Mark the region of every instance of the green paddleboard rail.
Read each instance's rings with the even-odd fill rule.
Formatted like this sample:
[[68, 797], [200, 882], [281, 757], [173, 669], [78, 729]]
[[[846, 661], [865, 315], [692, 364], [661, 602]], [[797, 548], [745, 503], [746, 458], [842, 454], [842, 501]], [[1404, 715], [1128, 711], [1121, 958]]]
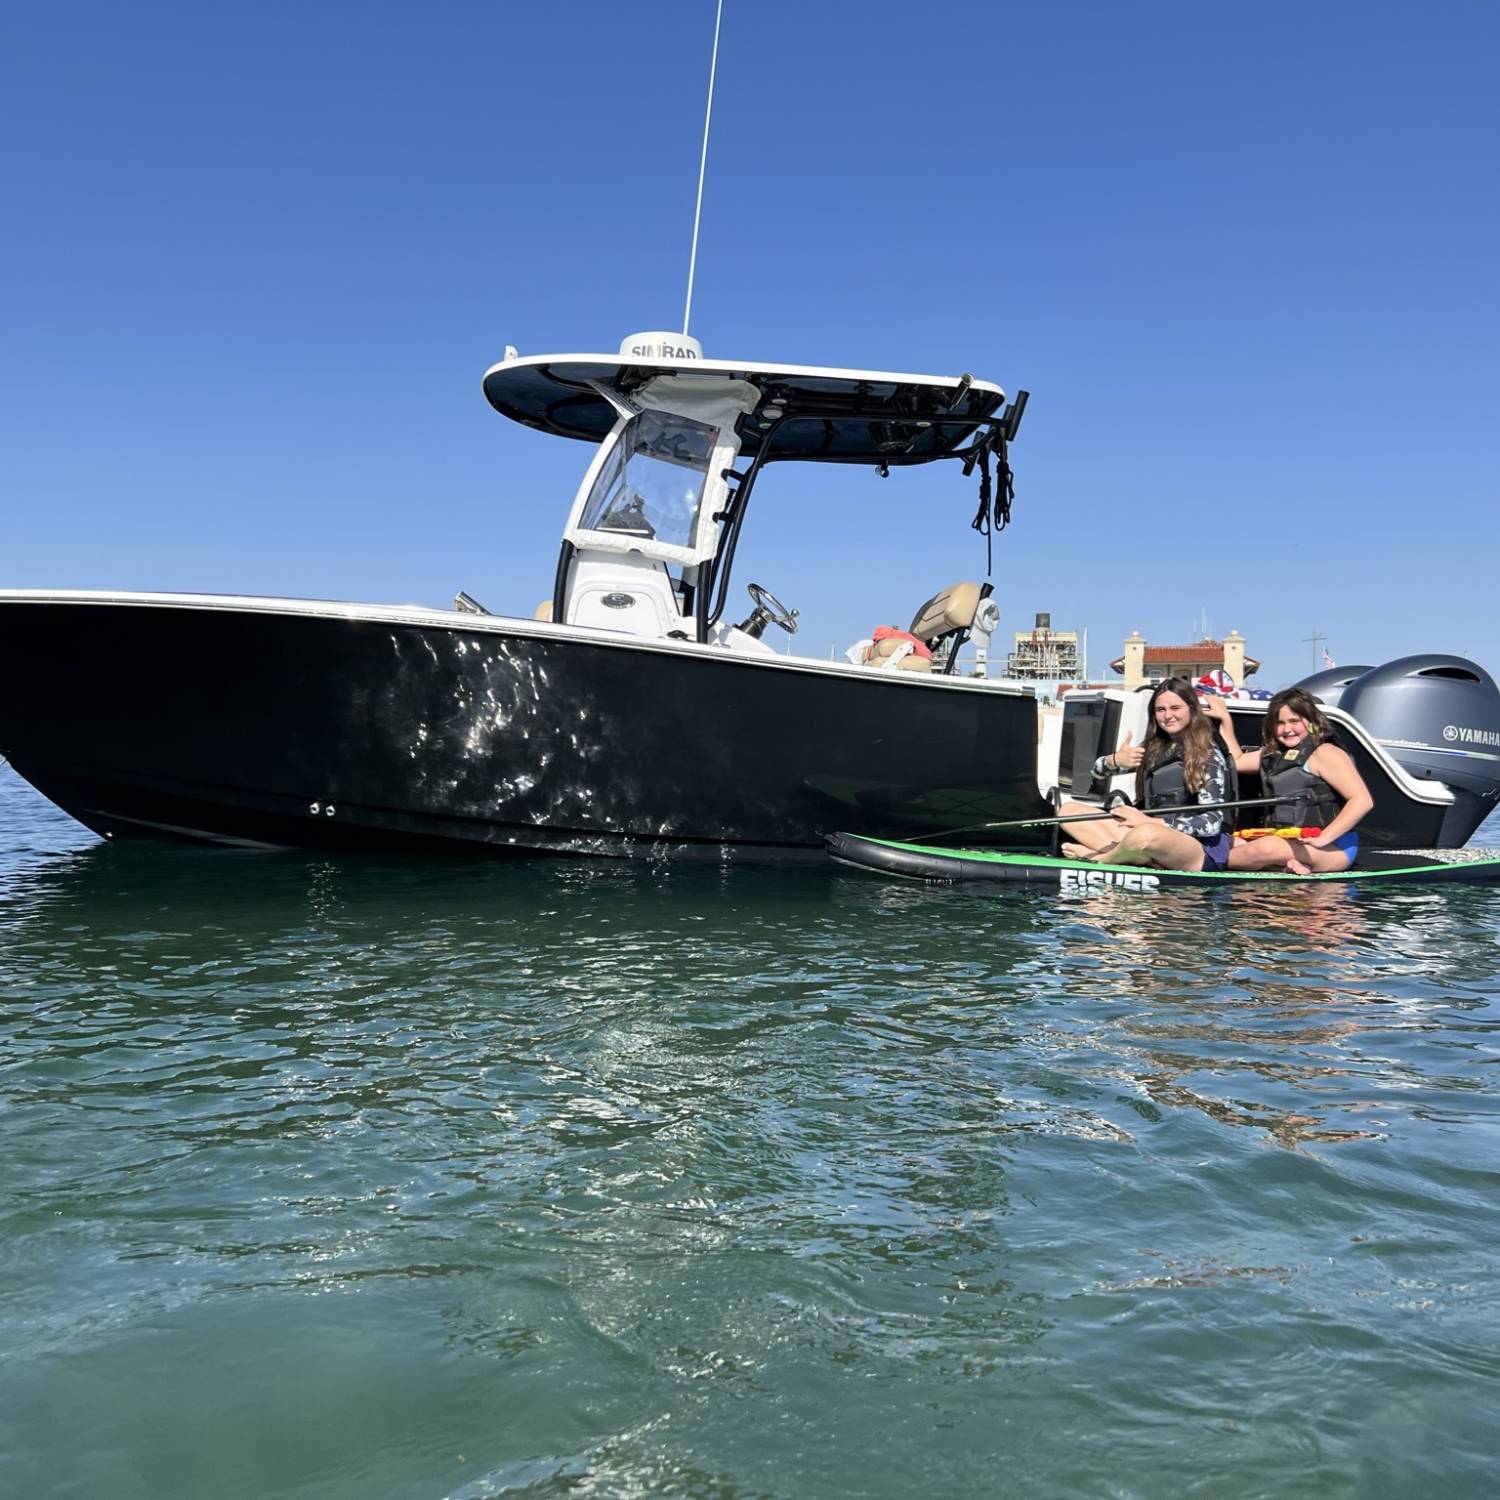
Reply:
[[1377, 851], [1364, 855], [1353, 870], [1297, 875], [1270, 871], [1178, 871], [1077, 860], [1056, 856], [985, 849], [954, 849], [846, 834], [833, 834], [827, 839], [829, 854], [841, 863], [887, 875], [945, 884], [999, 882], [1047, 883], [1063, 889], [1084, 890], [1111, 888], [1151, 891], [1167, 885], [1289, 885], [1323, 883], [1464, 883], [1500, 880], [1500, 851], [1466, 849]]

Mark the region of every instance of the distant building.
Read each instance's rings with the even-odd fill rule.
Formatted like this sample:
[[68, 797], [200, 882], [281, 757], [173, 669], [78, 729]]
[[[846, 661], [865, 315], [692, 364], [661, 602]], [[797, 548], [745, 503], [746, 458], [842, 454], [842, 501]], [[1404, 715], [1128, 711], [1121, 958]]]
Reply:
[[1054, 681], [1063, 678], [1076, 678], [1080, 673], [1079, 634], [1074, 631], [1056, 631], [1051, 628], [1050, 613], [1041, 611], [1035, 615], [1036, 624], [1032, 630], [1014, 632], [1013, 647], [1007, 659], [1006, 676], [1012, 678]]
[[1124, 654], [1110, 664], [1113, 671], [1124, 676], [1123, 686], [1133, 688], [1175, 675], [1196, 679], [1210, 672], [1223, 671], [1237, 687], [1243, 687], [1249, 677], [1259, 670], [1260, 662], [1246, 654], [1244, 637], [1232, 630], [1223, 640], [1206, 639], [1183, 646], [1152, 646], [1136, 631], [1124, 641]]

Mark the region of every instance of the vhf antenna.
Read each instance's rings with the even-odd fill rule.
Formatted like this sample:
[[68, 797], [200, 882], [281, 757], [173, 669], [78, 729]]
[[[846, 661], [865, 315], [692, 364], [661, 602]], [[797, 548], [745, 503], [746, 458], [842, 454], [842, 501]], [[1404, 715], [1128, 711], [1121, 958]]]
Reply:
[[688, 335], [692, 299], [705, 173], [713, 99], [723, 0], [718, 0], [711, 63], [697, 194], [682, 333]]

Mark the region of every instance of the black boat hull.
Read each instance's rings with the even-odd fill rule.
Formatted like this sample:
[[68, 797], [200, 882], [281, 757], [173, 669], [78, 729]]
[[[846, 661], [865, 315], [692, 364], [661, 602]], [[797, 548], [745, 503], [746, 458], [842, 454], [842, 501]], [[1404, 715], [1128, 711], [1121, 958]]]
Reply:
[[[0, 705], [0, 754], [50, 799], [99, 832], [330, 848], [473, 847], [501, 853], [611, 854], [725, 846], [815, 850], [834, 828], [905, 838], [1045, 812], [1035, 788], [1035, 704], [1031, 697], [963, 681], [875, 675], [786, 658], [749, 658], [695, 645], [647, 643], [487, 617], [279, 601], [0, 595], [0, 639], [6, 678]], [[995, 836], [1024, 843], [1025, 830]]]

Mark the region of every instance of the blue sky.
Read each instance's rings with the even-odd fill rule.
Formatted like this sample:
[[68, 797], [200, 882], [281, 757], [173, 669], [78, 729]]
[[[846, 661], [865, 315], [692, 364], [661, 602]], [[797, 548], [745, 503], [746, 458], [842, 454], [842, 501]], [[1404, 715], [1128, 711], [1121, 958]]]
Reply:
[[[1087, 627], [1096, 664], [1134, 627], [1160, 643], [1238, 627], [1272, 687], [1310, 669], [1315, 628], [1341, 662], [1456, 649], [1500, 671], [1500, 612], [1493, 607], [1500, 336], [1496, 175], [1500, 10], [1489, 4], [947, 4], [727, 0], [692, 327], [710, 356], [974, 374], [1033, 394], [1015, 459], [1016, 519], [994, 554], [1004, 632], [1049, 609], [1057, 626]], [[713, 14], [712, 0], [566, 6], [68, 6], [13, 11], [0, 68], [0, 151], [6, 184], [0, 384], [0, 585], [161, 588], [444, 603], [462, 586], [500, 611], [526, 613], [550, 590], [559, 528], [588, 450], [512, 426], [483, 404], [478, 379], [509, 342], [527, 353], [615, 348], [627, 332], [680, 325]], [[805, 650], [821, 656], [984, 566], [971, 484], [946, 467], [893, 476], [783, 466], [763, 480], [736, 571], [803, 609]]]

